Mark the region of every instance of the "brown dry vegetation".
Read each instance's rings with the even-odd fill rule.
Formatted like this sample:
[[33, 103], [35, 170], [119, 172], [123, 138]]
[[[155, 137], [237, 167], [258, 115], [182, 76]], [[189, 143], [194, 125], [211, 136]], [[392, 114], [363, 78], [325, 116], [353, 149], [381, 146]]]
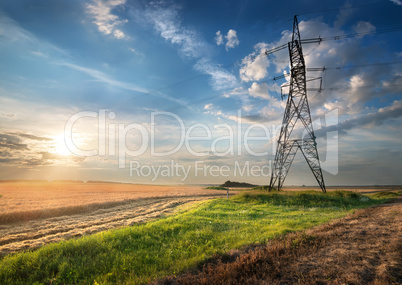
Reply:
[[193, 201], [213, 198], [227, 195], [221, 191], [207, 190], [200, 187], [164, 186], [100, 183], [37, 183], [16, 182], [0, 184], [0, 213], [0, 256], [27, 249], [34, 249], [46, 244], [110, 229], [126, 226], [156, 218], [171, 211], [179, 205]]
[[216, 257], [205, 264], [201, 270], [188, 273], [178, 277], [169, 277], [156, 283], [161, 284], [306, 284], [401, 284], [402, 280], [402, 226], [401, 219], [402, 201], [400, 197], [395, 202], [363, 210], [344, 218], [301, 233], [291, 234], [271, 242], [266, 245], [231, 252], [223, 256]]
[[171, 186], [140, 185], [130, 184], [106, 183], [68, 183], [64, 182], [60, 183], [56, 182], [11, 182], [9, 183], [0, 183], [0, 219], [0, 225], [35, 219], [89, 212], [101, 208], [110, 208], [142, 198], [198, 196], [206, 196], [223, 195], [222, 191], [208, 190], [201, 187]]

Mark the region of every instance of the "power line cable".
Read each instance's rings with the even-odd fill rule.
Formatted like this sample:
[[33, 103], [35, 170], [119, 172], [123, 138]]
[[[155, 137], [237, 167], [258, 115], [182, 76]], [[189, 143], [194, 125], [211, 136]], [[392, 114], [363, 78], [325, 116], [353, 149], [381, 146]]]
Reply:
[[[322, 41], [339, 40], [350, 38], [358, 37], [366, 35], [368, 35], [386, 33], [402, 31], [402, 27], [394, 27], [392, 28], [384, 29], [380, 30], [367, 32], [357, 33], [352, 33], [343, 35], [339, 35], [326, 37], [320, 37], [316, 38], [304, 39], [300, 40], [301, 44], [315, 43], [321, 43]], [[272, 49], [265, 51], [265, 54], [268, 55], [282, 50], [288, 47], [288, 43], [286, 43]]]
[[371, 6], [377, 5], [383, 3], [380, 1], [372, 3], [352, 6], [339, 7], [339, 8], [326, 9], [318, 11], [308, 12], [301, 13], [297, 14], [297, 16], [308, 15], [317, 14], [321, 14], [333, 12], [336, 12], [344, 10], [348, 10], [364, 8]]

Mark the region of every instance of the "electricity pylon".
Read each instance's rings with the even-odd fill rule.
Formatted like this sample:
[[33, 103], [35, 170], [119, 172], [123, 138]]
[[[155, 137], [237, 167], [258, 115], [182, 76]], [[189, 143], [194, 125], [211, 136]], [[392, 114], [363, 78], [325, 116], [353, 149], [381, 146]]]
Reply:
[[[298, 21], [296, 16], [294, 16], [292, 41], [287, 44], [290, 58], [290, 74], [289, 91], [281, 129], [278, 141], [274, 164], [273, 165], [269, 189], [272, 190], [276, 183], [279, 191], [282, 187], [297, 151], [300, 149], [319, 185], [324, 193], [326, 192], [322, 171], [320, 164], [317, 148], [316, 138], [314, 134], [309, 105], [307, 100], [306, 69], [302, 49], [300, 34], [298, 26]], [[305, 132], [304, 136], [298, 137], [293, 132], [295, 126], [304, 128]], [[309, 42], [321, 42], [321, 38], [306, 40]], [[269, 53], [279, 50], [277, 48], [266, 52], [267, 56]], [[280, 49], [285, 48], [281, 45]]]

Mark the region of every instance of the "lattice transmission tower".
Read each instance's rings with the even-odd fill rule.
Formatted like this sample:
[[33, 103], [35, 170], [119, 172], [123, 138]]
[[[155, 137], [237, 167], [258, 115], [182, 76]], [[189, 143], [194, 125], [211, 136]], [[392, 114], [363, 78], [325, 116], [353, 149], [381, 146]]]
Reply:
[[[302, 43], [311, 43], [315, 42], [320, 43], [322, 38], [301, 40], [297, 17], [294, 16], [292, 40], [287, 44], [290, 60], [290, 73], [289, 90], [287, 98], [286, 108], [284, 114], [276, 151], [275, 160], [273, 165], [270, 183], [270, 191], [276, 184], [279, 191], [282, 187], [297, 151], [300, 149], [319, 185], [325, 194], [326, 190], [318, 153], [316, 139], [313, 128], [309, 105], [307, 97], [306, 68], [302, 50]], [[305, 134], [300, 137], [294, 131], [296, 126], [304, 129]], [[266, 52], [267, 55], [273, 52], [286, 48], [286, 44]]]

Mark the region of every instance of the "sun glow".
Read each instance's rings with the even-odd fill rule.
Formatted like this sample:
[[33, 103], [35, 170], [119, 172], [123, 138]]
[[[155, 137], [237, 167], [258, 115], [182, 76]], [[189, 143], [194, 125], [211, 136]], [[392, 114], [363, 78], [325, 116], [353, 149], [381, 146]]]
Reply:
[[64, 137], [64, 133], [60, 135], [56, 136], [53, 141], [52, 148], [53, 148], [52, 152], [59, 155], [66, 156], [71, 154], [70, 150], [67, 148]]

